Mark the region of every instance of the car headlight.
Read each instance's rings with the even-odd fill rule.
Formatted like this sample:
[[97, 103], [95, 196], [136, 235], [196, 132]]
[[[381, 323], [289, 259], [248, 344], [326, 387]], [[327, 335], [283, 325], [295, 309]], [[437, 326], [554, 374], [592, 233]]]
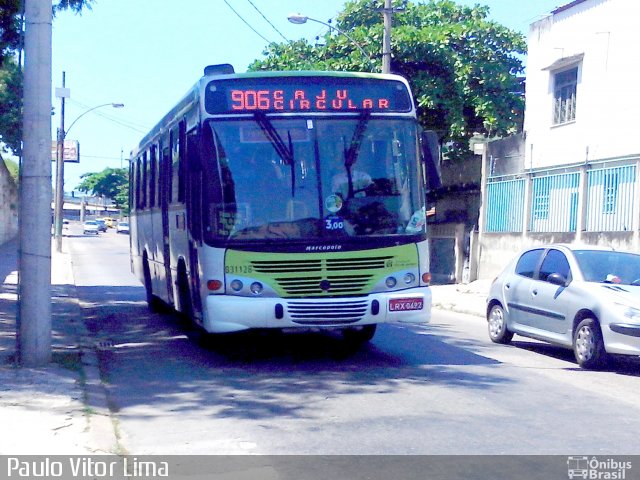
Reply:
[[635, 322], [640, 322], [640, 309], [629, 305], [619, 303], [615, 303], [615, 305], [624, 317]]

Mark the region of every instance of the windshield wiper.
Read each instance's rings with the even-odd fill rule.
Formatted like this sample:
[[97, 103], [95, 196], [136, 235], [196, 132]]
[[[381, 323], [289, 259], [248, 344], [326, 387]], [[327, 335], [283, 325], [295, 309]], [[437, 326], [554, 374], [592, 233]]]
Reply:
[[260, 111], [255, 111], [254, 116], [255, 120], [270, 141], [274, 149], [279, 156], [291, 169], [291, 185], [292, 197], [295, 196], [295, 164], [293, 144], [290, 131], [287, 130], [288, 146], [284, 141], [272, 123], [264, 113]]
[[347, 172], [348, 186], [348, 198], [352, 198], [354, 194], [353, 182], [351, 168], [355, 163], [359, 153], [361, 145], [370, 117], [370, 112], [366, 111], [360, 115], [348, 148], [345, 148], [344, 154], [345, 162], [345, 167]]
[[293, 147], [290, 134], [288, 136], [288, 145], [284, 142], [282, 138], [271, 122], [263, 112], [257, 111], [253, 113], [255, 120], [261, 128], [271, 143], [276, 152], [285, 163], [289, 164], [293, 163]]

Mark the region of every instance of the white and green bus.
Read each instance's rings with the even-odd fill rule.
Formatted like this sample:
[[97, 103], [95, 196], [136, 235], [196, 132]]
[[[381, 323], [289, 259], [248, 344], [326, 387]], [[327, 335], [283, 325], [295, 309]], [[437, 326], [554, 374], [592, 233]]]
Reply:
[[212, 66], [179, 103], [145, 136], [131, 155], [130, 187], [131, 203], [130, 233], [132, 268], [145, 287], [151, 309], [164, 302], [211, 334], [251, 329], [340, 329], [349, 340], [366, 341], [372, 338], [379, 322], [425, 323], [430, 320], [431, 298], [425, 198], [427, 177], [423, 151], [433, 151], [433, 145], [423, 145], [408, 81], [397, 75], [331, 72], [268, 72], [235, 74], [231, 66]]

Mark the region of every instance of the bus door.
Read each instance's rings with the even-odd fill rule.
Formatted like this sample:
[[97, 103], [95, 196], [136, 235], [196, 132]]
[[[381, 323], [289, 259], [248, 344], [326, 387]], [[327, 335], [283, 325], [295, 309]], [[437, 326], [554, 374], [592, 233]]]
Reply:
[[162, 142], [161, 149], [162, 149], [160, 175], [161, 179], [160, 184], [160, 198], [162, 233], [162, 252], [168, 302], [169, 306], [173, 304], [173, 296], [172, 279], [170, 261], [170, 247], [169, 224], [169, 204], [172, 187], [171, 182], [172, 176], [170, 143], [165, 140]]
[[202, 311], [202, 304], [200, 291], [201, 279], [198, 254], [198, 250], [203, 240], [202, 228], [203, 194], [203, 170], [199, 153], [199, 131], [195, 129], [187, 133], [186, 138], [186, 199], [187, 223], [189, 234], [188, 244], [189, 256], [189, 276], [191, 283], [191, 293], [193, 305], [193, 313], [197, 314]]

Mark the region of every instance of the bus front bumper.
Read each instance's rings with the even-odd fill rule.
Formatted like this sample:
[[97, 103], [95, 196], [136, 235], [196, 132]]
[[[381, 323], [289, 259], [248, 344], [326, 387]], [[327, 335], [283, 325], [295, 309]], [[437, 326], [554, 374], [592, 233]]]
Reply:
[[430, 287], [421, 287], [397, 292], [374, 294], [362, 297], [336, 298], [317, 298], [295, 299], [245, 297], [228, 295], [207, 295], [203, 326], [209, 333], [224, 333], [256, 328], [340, 328], [381, 323], [400, 323], [423, 324], [430, 321], [432, 299]]

